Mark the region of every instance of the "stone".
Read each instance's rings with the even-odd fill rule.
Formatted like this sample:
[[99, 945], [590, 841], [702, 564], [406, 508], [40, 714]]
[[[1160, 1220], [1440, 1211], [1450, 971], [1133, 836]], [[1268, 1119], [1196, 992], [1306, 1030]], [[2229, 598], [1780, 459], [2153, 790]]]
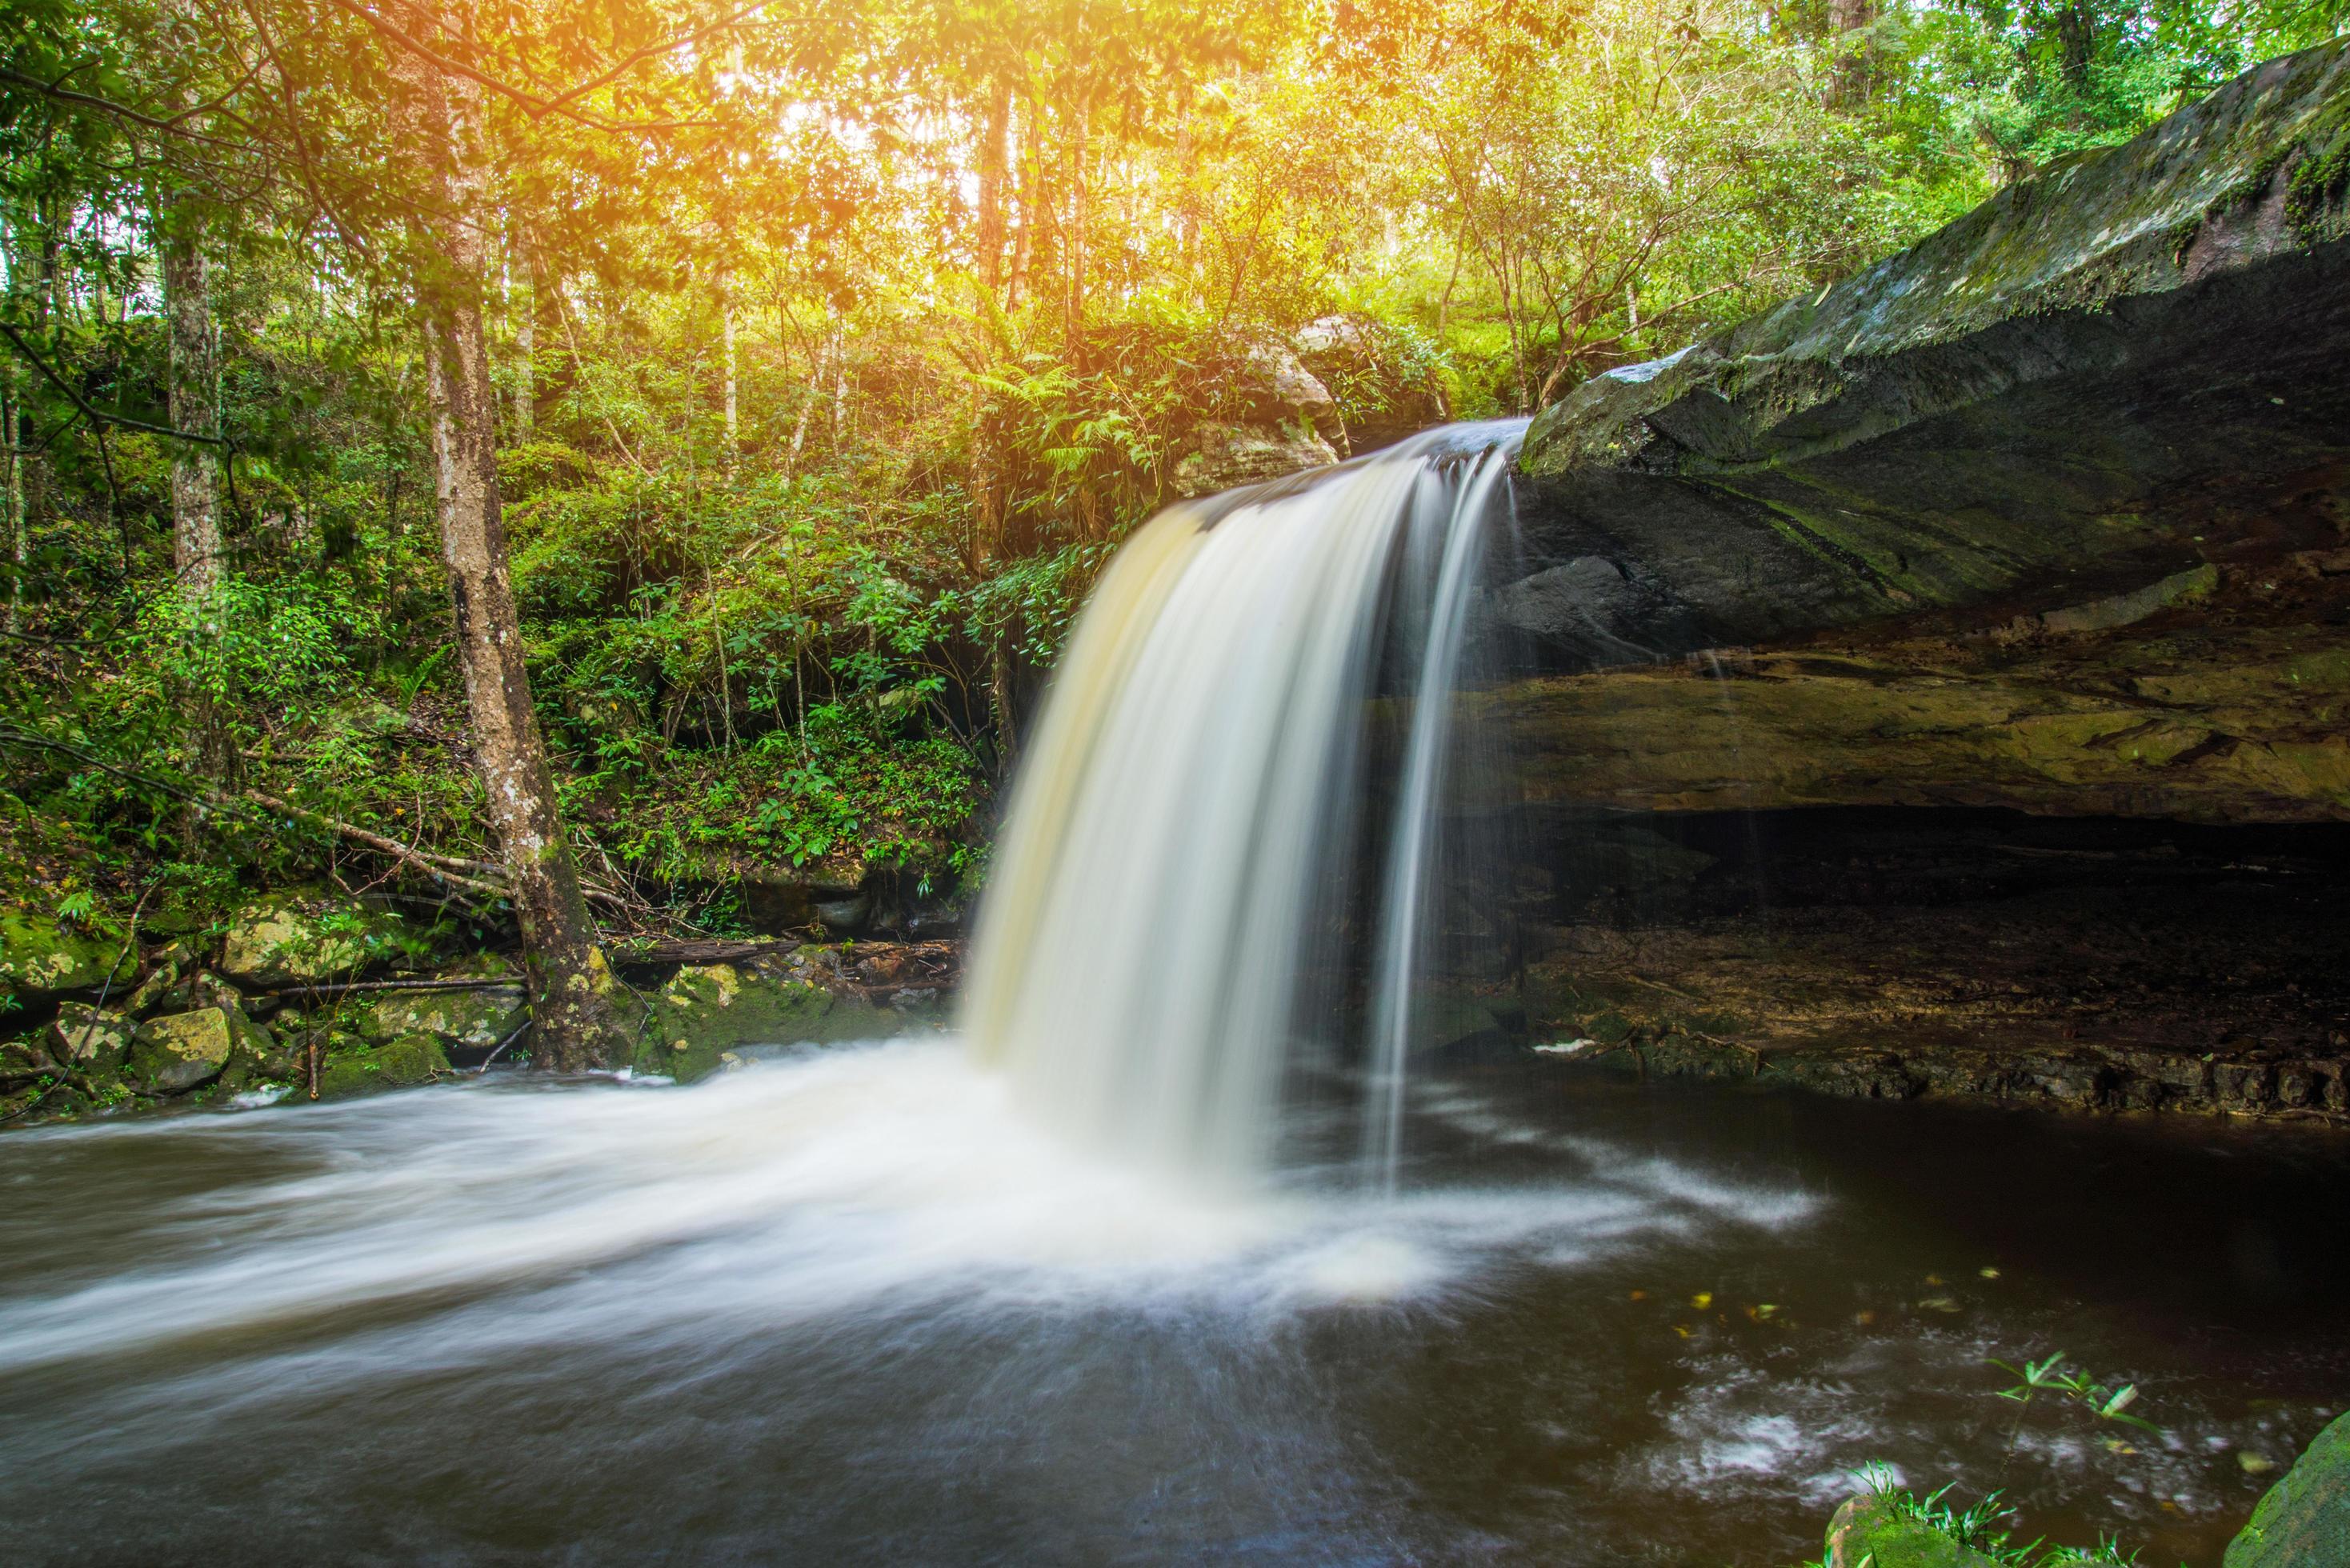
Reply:
[[263, 988], [348, 980], [374, 963], [399, 953], [397, 918], [325, 900], [286, 895], [256, 901], [237, 911], [224, 940], [219, 971], [240, 983]]
[[1357, 455], [1383, 447], [1450, 419], [1444, 368], [1430, 344], [1409, 338], [1394, 326], [1369, 316], [1330, 315], [1313, 320], [1298, 330], [1295, 339], [1301, 364], [1328, 390], [1344, 421], [1345, 448]]
[[0, 1083], [12, 1085], [34, 1079], [57, 1075], [59, 1072], [58, 1064], [38, 1042], [20, 1040], [0, 1043]]
[[19, 909], [0, 910], [0, 995], [13, 994], [22, 1002], [68, 992], [95, 991], [110, 982], [127, 985], [136, 973], [136, 951], [120, 935], [100, 929], [69, 931], [47, 917]]
[[369, 1002], [358, 1014], [358, 1030], [363, 1037], [379, 1044], [409, 1034], [427, 1034], [447, 1044], [476, 1047], [494, 1046], [513, 1033], [527, 1016], [526, 998], [520, 984], [490, 989], [390, 992]]
[[1343, 445], [1346, 438], [1337, 405], [1322, 381], [1303, 364], [1296, 353], [1284, 345], [1266, 343], [1253, 347], [1229, 389], [1246, 422], [1271, 427], [1293, 427], [1310, 431], [1331, 445]]
[[1191, 499], [1337, 463], [1339, 455], [1325, 438], [1308, 425], [1240, 425], [1203, 421], [1192, 432], [1191, 451], [1177, 462], [1171, 478], [1174, 493]]
[[837, 979], [837, 971], [798, 956], [799, 972], [724, 963], [681, 968], [652, 999], [652, 1022], [633, 1062], [638, 1070], [690, 1081], [720, 1069], [726, 1056], [745, 1046], [825, 1043], [884, 1037], [902, 1031], [909, 1020], [865, 1001], [846, 986], [821, 982]]
[[1521, 498], [1530, 571], [1605, 561], [1617, 575], [1549, 581], [1515, 597], [1562, 668], [1631, 663], [1702, 649], [1762, 644], [1827, 628], [1974, 606], [2035, 636], [2098, 632], [2194, 599], [2252, 550], [2341, 548], [2307, 476], [2334, 472], [2350, 422], [2350, 379], [2339, 375], [2340, 345], [2350, 333], [2350, 216], [2338, 171], [2350, 142], [2350, 42], [2335, 41], [2259, 66], [2122, 145], [2063, 160], [1893, 256], [1659, 359], [1593, 377], [1536, 419], [1523, 446]]
[[2259, 1501], [2248, 1524], [2226, 1550], [2222, 1568], [2315, 1568], [2321, 1564], [2350, 1563], [2350, 1415], [2345, 1415], [2322, 1430], [2294, 1465]]
[[172, 958], [161, 959], [131, 992], [124, 1003], [125, 1010], [136, 1018], [161, 1010], [165, 1001], [180, 984], [182, 974], [179, 961]]
[[1873, 1491], [1852, 1498], [1838, 1510], [1826, 1533], [1826, 1568], [1997, 1568], [1997, 1559], [1962, 1545], [1939, 1530], [1900, 1509], [1890, 1497]]
[[226, 1009], [206, 1007], [151, 1019], [139, 1028], [130, 1060], [130, 1071], [142, 1088], [151, 1093], [182, 1094], [217, 1078], [227, 1065], [237, 1039]]
[[69, 1071], [81, 1075], [111, 1073], [120, 1067], [132, 1047], [136, 1026], [128, 1016], [74, 1002], [62, 1002], [46, 1033], [45, 1043], [50, 1054]]
[[348, 1042], [329, 1049], [319, 1072], [319, 1098], [337, 1098], [422, 1085], [452, 1072], [440, 1042], [429, 1033], [409, 1033], [379, 1044], [364, 1045]]

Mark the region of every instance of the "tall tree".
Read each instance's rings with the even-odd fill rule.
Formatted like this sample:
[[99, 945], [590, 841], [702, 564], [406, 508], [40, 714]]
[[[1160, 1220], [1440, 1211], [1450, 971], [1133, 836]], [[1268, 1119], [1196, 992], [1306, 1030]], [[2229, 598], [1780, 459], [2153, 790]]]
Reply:
[[[567, 1071], [623, 1063], [634, 1043], [614, 1003], [619, 989], [600, 950], [559, 815], [546, 751], [534, 707], [511, 576], [494, 452], [496, 400], [484, 316], [488, 246], [494, 218], [491, 129], [483, 82], [400, 43], [393, 63], [411, 144], [427, 164], [432, 205], [413, 221], [415, 292], [426, 361], [428, 416], [439, 527], [452, 594], [455, 638], [467, 695], [474, 760], [521, 929], [537, 1064]], [[479, 36], [471, 0], [407, 5], [408, 37], [469, 53]]]

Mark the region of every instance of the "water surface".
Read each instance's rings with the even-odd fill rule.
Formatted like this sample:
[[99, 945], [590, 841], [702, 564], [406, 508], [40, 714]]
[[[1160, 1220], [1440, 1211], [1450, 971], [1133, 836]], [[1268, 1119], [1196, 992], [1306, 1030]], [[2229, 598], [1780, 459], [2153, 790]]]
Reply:
[[[482, 1082], [343, 1104], [14, 1134], [0, 1142], [0, 1557], [25, 1563], [435, 1562], [955, 1563], [1786, 1563], [1810, 1554], [1855, 1466], [1884, 1460], [1918, 1486], [2003, 1487], [2030, 1504], [2022, 1529], [2080, 1543], [2117, 1530], [2153, 1563], [2212, 1563], [2267, 1480], [2244, 1467], [2289, 1458], [2350, 1395], [2349, 1272], [2324, 1222], [2350, 1193], [2350, 1156], [2328, 1138], [2195, 1124], [2117, 1124], [1599, 1082], [1533, 1061], [1468, 1070], [1414, 1090], [1399, 1199], [1332, 1189], [1347, 1160], [1257, 1194], [1204, 1193], [1063, 1152], [949, 1043], [785, 1054], [694, 1088]], [[1999, 1400], [1988, 1361], [2060, 1350], [2142, 1390], [2161, 1437]]]

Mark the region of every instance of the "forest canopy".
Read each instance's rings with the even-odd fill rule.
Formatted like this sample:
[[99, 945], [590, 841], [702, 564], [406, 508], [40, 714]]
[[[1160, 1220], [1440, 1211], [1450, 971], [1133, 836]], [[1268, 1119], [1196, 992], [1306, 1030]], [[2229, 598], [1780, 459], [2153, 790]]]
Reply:
[[[1343, 454], [1443, 420], [1537, 411], [1593, 373], [1669, 352], [1730, 320], [1847, 273], [2055, 162], [2127, 137], [2258, 60], [2337, 35], [2345, 1], [1370, 0], [739, 4], [735, 1], [16, 0], [0, 24], [0, 436], [7, 446], [0, 705], [0, 855], [68, 912], [171, 909], [201, 921], [255, 885], [328, 879], [491, 926], [514, 916], [497, 843], [525, 831], [565, 836], [606, 927], [741, 929], [754, 888], [786, 879], [882, 888], [901, 912], [951, 900], [983, 874], [993, 802], [1079, 597], [1117, 541], [1168, 499], [1211, 479], [1237, 435]], [[507, 730], [544, 734], [547, 816], [535, 826], [495, 820], [482, 782], [501, 582], [517, 618]], [[475, 474], [485, 551], [468, 566], [446, 532], [452, 475]]]

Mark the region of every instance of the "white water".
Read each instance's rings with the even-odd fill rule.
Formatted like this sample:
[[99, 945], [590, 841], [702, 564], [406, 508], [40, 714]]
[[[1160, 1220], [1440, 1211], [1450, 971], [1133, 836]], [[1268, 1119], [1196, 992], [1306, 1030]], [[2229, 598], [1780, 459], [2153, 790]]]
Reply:
[[981, 1063], [1007, 1072], [1023, 1104], [1078, 1147], [1209, 1180], [1244, 1180], [1266, 1164], [1306, 968], [1336, 925], [1347, 884], [1330, 869], [1350, 846], [1362, 721], [1393, 627], [1419, 635], [1406, 770], [1388, 849], [1369, 1155], [1387, 1172], [1398, 1155], [1410, 973], [1420, 944], [1419, 909], [1449, 726], [1446, 721], [1488, 515], [1523, 426], [1514, 421], [1437, 431], [1304, 483], [1169, 511], [1144, 527], [1117, 557], [1079, 621], [1017, 784], [969, 965], [963, 1023]]
[[[306, 1345], [305, 1386], [494, 1358], [516, 1347], [769, 1334], [787, 1325], [876, 1313], [1039, 1314], [1150, 1303], [1257, 1319], [1344, 1303], [1437, 1303], [1510, 1261], [1575, 1264], [1612, 1245], [1728, 1226], [1774, 1229], [1804, 1218], [1812, 1203], [1798, 1193], [1749, 1188], [1510, 1120], [1457, 1096], [1431, 1101], [1424, 1113], [1515, 1141], [1540, 1140], [1575, 1181], [1541, 1188], [1449, 1188], [1390, 1202], [1347, 1191], [1269, 1190], [1229, 1197], [1040, 1135], [1013, 1102], [1010, 1085], [946, 1039], [791, 1053], [687, 1089], [464, 1085], [351, 1103], [11, 1135], [17, 1178], [37, 1181], [41, 1157], [79, 1162], [75, 1239], [44, 1231], [39, 1285], [28, 1293], [0, 1286], [0, 1375], [106, 1354], [231, 1357]], [[224, 1368], [204, 1397], [232, 1397], [237, 1375]]]

